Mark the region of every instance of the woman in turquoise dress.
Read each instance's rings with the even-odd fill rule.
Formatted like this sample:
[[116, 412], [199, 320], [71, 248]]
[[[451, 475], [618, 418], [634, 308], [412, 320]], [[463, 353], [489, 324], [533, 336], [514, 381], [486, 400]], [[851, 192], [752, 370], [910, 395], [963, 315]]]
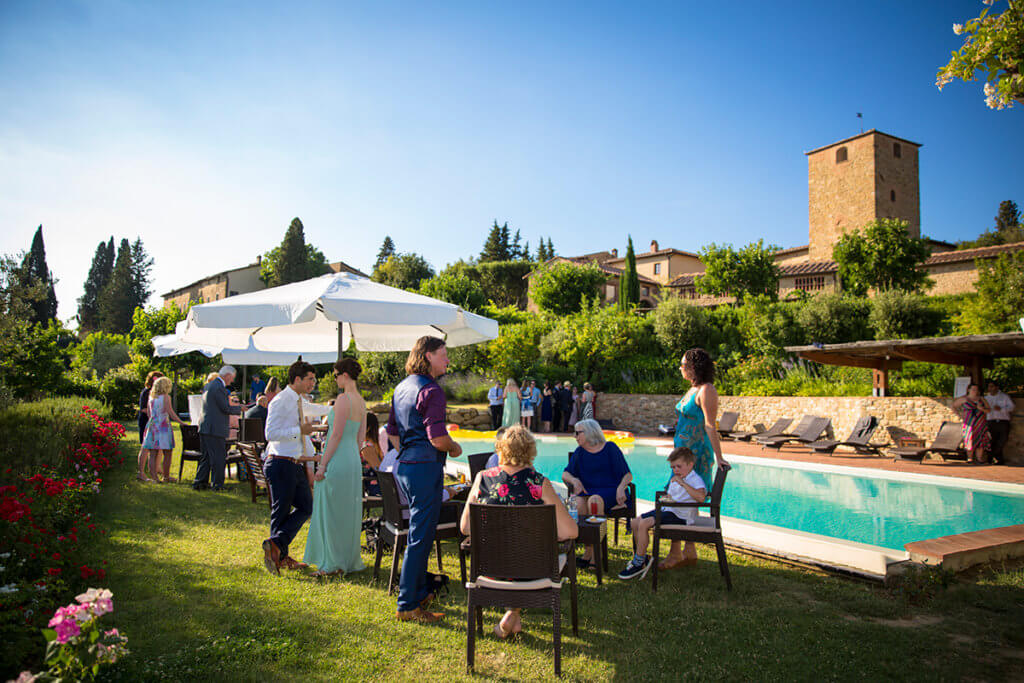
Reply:
[[362, 513], [362, 471], [359, 449], [365, 438], [366, 424], [366, 407], [355, 383], [362, 369], [354, 359], [345, 358], [334, 364], [334, 374], [338, 387], [343, 393], [339, 394], [328, 417], [329, 429], [323, 455], [314, 479], [313, 510], [304, 555], [304, 562], [316, 566], [320, 575], [332, 575], [358, 571], [364, 568], [360, 548]]
[[[674, 447], [688, 447], [695, 455], [694, 471], [704, 480], [708, 493], [713, 489], [713, 466], [716, 462], [718, 467], [728, 470], [730, 466], [722, 457], [721, 446], [717, 429], [718, 395], [713, 383], [714, 377], [714, 364], [708, 353], [699, 347], [685, 351], [680, 364], [680, 371], [683, 377], [693, 385], [676, 406], [677, 422], [674, 440]], [[666, 558], [659, 565], [660, 570], [695, 565], [697, 560], [696, 549], [694, 543], [687, 543], [683, 549], [679, 541], [674, 541]]]
[[515, 380], [510, 378], [506, 384], [504, 404], [502, 420], [502, 427], [511, 427], [519, 424], [521, 419], [520, 410], [520, 390]]

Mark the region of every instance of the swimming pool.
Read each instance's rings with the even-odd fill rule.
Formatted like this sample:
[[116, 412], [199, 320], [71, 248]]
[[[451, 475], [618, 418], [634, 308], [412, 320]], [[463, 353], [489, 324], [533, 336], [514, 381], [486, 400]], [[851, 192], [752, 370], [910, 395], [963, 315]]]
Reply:
[[[997, 485], [939, 477], [874, 471], [850, 473], [851, 469], [726, 455], [733, 465], [728, 477], [722, 512], [724, 516], [902, 552], [904, 544], [937, 537], [1020, 523], [1024, 518], [1024, 487], [1017, 493], [1012, 485]], [[654, 445], [638, 445], [624, 450], [641, 500], [652, 500], [654, 492], [663, 488], [670, 474], [665, 458]], [[568, 451], [575, 448], [575, 439], [540, 437], [535, 467], [554, 481], [560, 482]], [[494, 442], [459, 440], [466, 453], [492, 450]]]

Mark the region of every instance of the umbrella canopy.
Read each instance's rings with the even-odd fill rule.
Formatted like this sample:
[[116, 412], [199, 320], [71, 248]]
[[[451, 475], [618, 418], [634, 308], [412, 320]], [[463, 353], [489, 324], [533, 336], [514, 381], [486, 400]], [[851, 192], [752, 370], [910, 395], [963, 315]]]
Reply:
[[180, 355], [196, 351], [210, 358], [220, 353], [225, 363], [236, 365], [286, 366], [296, 361], [301, 354], [302, 359], [315, 364], [330, 363], [336, 360], [336, 352], [296, 354], [298, 353], [266, 351], [255, 348], [250, 337], [248, 348], [228, 348], [221, 346], [186, 342], [182, 338], [187, 327], [187, 321], [177, 322], [175, 333], [152, 338], [155, 357], [167, 357]]
[[418, 338], [426, 335], [444, 338], [448, 346], [468, 345], [496, 338], [499, 332], [497, 321], [468, 312], [453, 304], [381, 284], [351, 273], [333, 273], [308, 280], [194, 306], [189, 313], [181, 341], [204, 346], [302, 355], [304, 359], [322, 353], [337, 358], [353, 339], [360, 351], [400, 351], [410, 349]]

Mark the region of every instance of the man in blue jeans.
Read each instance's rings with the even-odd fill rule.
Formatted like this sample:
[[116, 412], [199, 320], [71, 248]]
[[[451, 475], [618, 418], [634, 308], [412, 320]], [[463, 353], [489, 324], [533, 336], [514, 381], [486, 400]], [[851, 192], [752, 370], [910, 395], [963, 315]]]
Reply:
[[298, 360], [288, 368], [288, 387], [275, 396], [268, 408], [265, 432], [268, 443], [264, 471], [271, 500], [270, 537], [263, 542], [264, 561], [267, 571], [279, 576], [281, 567], [296, 569], [306, 567], [289, 556], [289, 544], [312, 513], [312, 497], [305, 469], [305, 462], [316, 459], [308, 437], [313, 430], [312, 425], [304, 420], [301, 395], [311, 392], [316, 384], [315, 370], [311, 364]]
[[433, 543], [442, 503], [443, 467], [446, 453], [458, 458], [463, 449], [448, 436], [445, 423], [446, 401], [444, 392], [436, 382], [446, 371], [449, 363], [445, 342], [439, 338], [424, 336], [417, 340], [406, 361], [405, 369], [408, 376], [395, 388], [387, 428], [390, 442], [399, 452], [395, 478], [409, 502], [410, 514], [407, 544], [401, 568], [397, 606], [397, 619], [433, 623], [443, 618], [443, 613], [429, 612], [425, 609], [433, 598], [426, 581], [428, 558]]

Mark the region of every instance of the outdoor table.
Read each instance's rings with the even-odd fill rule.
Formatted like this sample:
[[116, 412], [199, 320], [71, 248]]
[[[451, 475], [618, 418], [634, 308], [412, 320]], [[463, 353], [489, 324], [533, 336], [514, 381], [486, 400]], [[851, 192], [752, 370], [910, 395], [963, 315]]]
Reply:
[[580, 519], [578, 523], [579, 531], [576, 544], [592, 545], [594, 549], [593, 564], [598, 585], [602, 585], [602, 570], [608, 572], [607, 522], [607, 520], [595, 524]]

